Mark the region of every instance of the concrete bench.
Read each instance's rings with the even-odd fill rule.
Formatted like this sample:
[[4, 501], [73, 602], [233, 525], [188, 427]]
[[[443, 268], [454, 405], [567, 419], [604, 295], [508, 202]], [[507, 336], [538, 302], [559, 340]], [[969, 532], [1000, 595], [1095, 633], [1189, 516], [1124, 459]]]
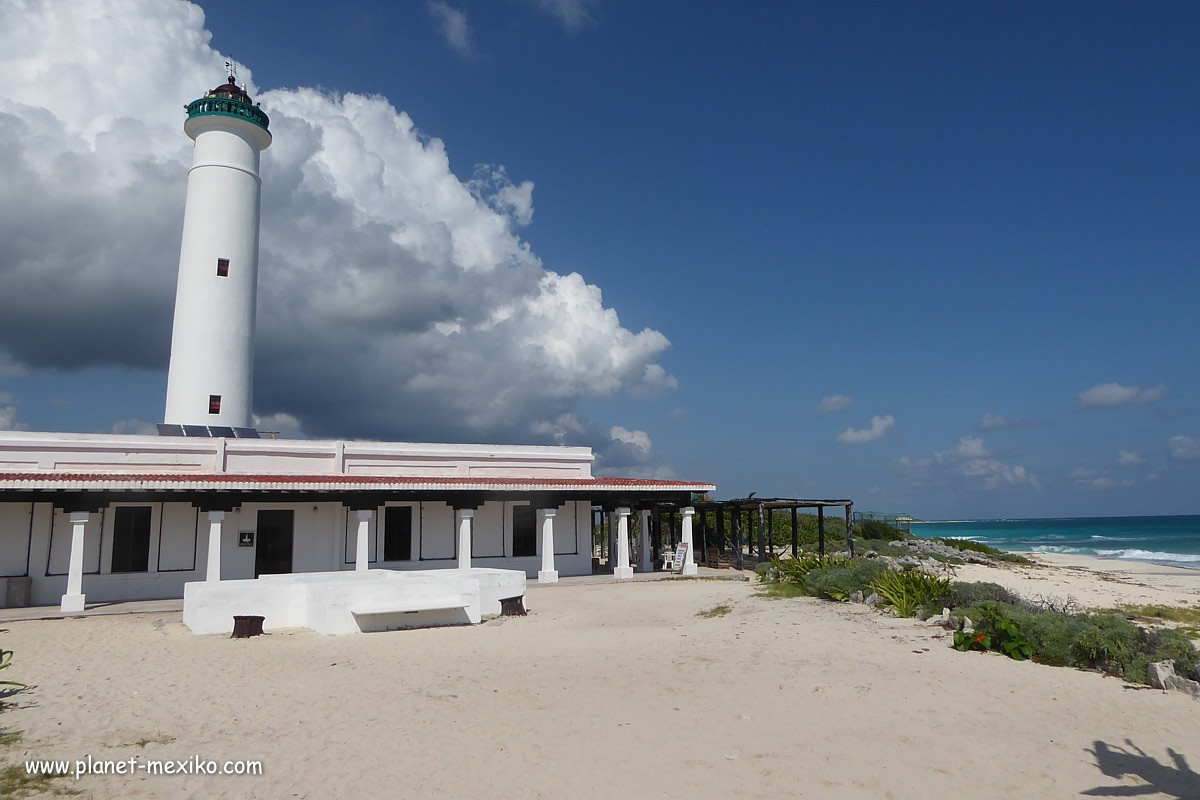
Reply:
[[409, 601], [402, 601], [365, 605], [358, 605], [350, 608], [351, 613], [356, 616], [368, 616], [401, 613], [413, 613], [425, 611], [463, 609], [470, 605], [469, 601], [460, 596], [443, 598], [422, 598]]

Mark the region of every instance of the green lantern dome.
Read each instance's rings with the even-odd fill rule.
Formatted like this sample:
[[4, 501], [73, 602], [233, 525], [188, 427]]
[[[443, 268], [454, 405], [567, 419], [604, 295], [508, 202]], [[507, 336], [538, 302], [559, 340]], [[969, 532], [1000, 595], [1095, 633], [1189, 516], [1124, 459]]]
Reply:
[[210, 91], [202, 98], [194, 101], [186, 106], [189, 120], [197, 117], [214, 115], [234, 117], [246, 120], [260, 127], [264, 130], [268, 130], [269, 118], [259, 107], [252, 102], [250, 97], [244, 89], [236, 85], [234, 76], [230, 75], [227, 82]]

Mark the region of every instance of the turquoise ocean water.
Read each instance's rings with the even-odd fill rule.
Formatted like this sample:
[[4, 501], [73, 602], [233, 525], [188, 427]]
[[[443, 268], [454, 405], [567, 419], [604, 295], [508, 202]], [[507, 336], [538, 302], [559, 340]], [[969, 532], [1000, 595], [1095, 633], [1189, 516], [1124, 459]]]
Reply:
[[1020, 552], [1077, 554], [1104, 558], [1134, 560], [1200, 569], [1200, 516], [1153, 516], [1149, 517], [1121, 517], [913, 522], [913, 533], [923, 537], [949, 537], [973, 539], [1003, 550]]

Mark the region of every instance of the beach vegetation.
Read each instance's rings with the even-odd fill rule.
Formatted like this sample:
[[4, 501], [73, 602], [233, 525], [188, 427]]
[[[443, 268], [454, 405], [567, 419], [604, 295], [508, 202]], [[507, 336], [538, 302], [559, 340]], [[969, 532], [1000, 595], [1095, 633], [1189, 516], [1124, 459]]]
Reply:
[[980, 542], [968, 539], [944, 538], [936, 538], [931, 540], [962, 551], [968, 551], [983, 554], [998, 560], [1025, 565], [1036, 565], [1033, 561], [1022, 555], [1001, 550]]
[[872, 582], [882, 573], [888, 571], [887, 566], [881, 562], [869, 560], [857, 561], [848, 561], [844, 566], [824, 566], [809, 570], [803, 579], [803, 586], [810, 595], [818, 597], [825, 597], [843, 602], [848, 601], [855, 592], [869, 593]]
[[912, 538], [909, 534], [885, 522], [877, 520], [861, 520], [854, 525], [856, 536], [860, 538], [884, 541], [892, 541]]
[[811, 570], [826, 567], [848, 566], [853, 563], [851, 559], [840, 555], [830, 555], [822, 556], [810, 553], [801, 553], [798, 557], [787, 559], [774, 558], [771, 563], [775, 569], [775, 573], [779, 582], [788, 583], [803, 587], [805, 577]]
[[1176, 626], [1177, 630], [1192, 639], [1200, 638], [1200, 607], [1194, 608], [1185, 606], [1147, 605], [1126, 604], [1114, 609], [1110, 609], [1107, 613], [1119, 613], [1131, 618], [1136, 622], [1159, 623], [1170, 623]]
[[772, 598], [784, 598], [805, 597], [809, 596], [805, 589], [801, 586], [792, 583], [782, 582], [774, 582], [776, 583], [763, 584], [760, 588], [757, 596]]
[[944, 597], [949, 591], [952, 582], [947, 578], [938, 576], [916, 569], [910, 569], [902, 571], [888, 570], [880, 573], [871, 582], [869, 588], [877, 594], [901, 617], [910, 617], [920, 608], [936, 598]]
[[696, 616], [707, 619], [725, 616], [732, 611], [732, 607], [726, 604], [720, 604], [704, 610], [697, 612]]
[[80, 795], [81, 790], [56, 785], [52, 782], [65, 776], [49, 772], [27, 772], [23, 764], [13, 764], [0, 768], [0, 798], [22, 798], [32, 796], [59, 795]]
[[[13, 651], [0, 649], [0, 670], [8, 669], [12, 664]], [[0, 686], [12, 686], [21, 688], [25, 688], [24, 684], [15, 681], [7, 680], [0, 680]]]

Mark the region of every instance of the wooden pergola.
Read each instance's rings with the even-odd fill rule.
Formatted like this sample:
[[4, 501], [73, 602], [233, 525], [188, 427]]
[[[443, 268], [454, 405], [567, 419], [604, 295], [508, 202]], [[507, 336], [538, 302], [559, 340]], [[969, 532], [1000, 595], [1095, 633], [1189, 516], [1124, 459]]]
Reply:
[[[768, 550], [767, 538], [777, 511], [791, 511], [791, 546], [793, 557], [799, 553], [799, 510], [816, 508], [817, 512], [819, 553], [825, 554], [825, 508], [841, 508], [846, 522], [849, 549], [853, 556], [852, 513], [853, 501], [848, 499], [757, 498], [752, 494], [745, 498], [715, 501], [686, 501], [673, 498], [634, 505], [635, 509], [647, 512], [648, 541], [653, 561], [657, 561], [663, 552], [671, 552], [681, 539], [680, 511], [688, 505], [695, 509], [693, 537], [697, 561], [706, 560], [709, 548], [725, 551], [726, 543], [732, 544], [733, 564], [740, 570], [744, 565], [743, 545], [756, 561], [766, 560]], [[593, 528], [603, 534], [607, 527], [609, 507], [598, 505], [593, 507]], [[611, 530], [601, 540], [601, 553], [612, 536]], [[710, 523], [708, 513], [716, 515]]]
[[[742, 540], [748, 541], [750, 554], [754, 555], [757, 540], [757, 561], [766, 560], [768, 531], [773, 529], [773, 517], [776, 510], [791, 510], [791, 546], [793, 558], [799, 553], [799, 536], [798, 515], [799, 509], [817, 508], [819, 554], [825, 555], [825, 508], [842, 508], [844, 514], [849, 551], [854, 556], [854, 542], [852, 530], [852, 499], [757, 498], [752, 492], [749, 497], [719, 501], [702, 501], [693, 504], [698, 513], [699, 541], [706, 543], [697, 547], [707, 546], [707, 512], [716, 512], [716, 541], [725, 541], [725, 513], [729, 513], [736, 564], [739, 569], [743, 567]], [[757, 534], [753, 539], [748, 535], [752, 530]]]

